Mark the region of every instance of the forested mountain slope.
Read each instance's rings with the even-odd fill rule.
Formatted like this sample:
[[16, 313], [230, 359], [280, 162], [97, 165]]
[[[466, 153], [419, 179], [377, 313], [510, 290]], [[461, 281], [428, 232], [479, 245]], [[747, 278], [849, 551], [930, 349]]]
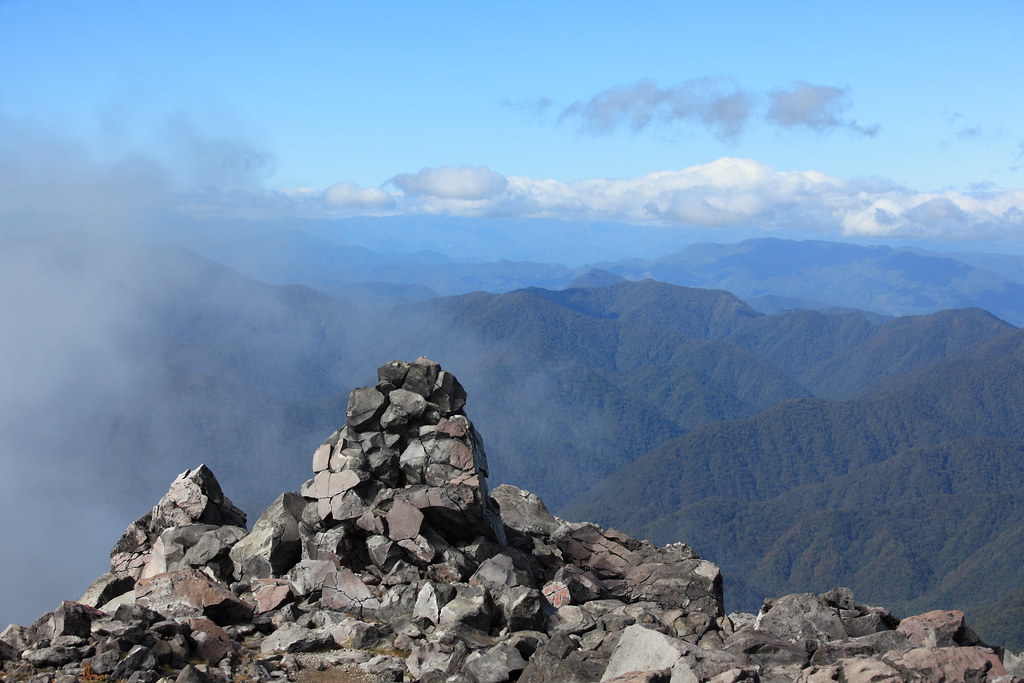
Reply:
[[869, 600], [886, 601], [905, 609], [941, 608], [956, 604], [979, 609], [1020, 587], [1024, 524], [1024, 340], [1024, 331], [1016, 330], [970, 346], [954, 356], [870, 387], [858, 398], [846, 401], [807, 399], [785, 402], [749, 419], [706, 425], [652, 450], [565, 507], [569, 518], [590, 515], [608, 524], [661, 542], [676, 538], [700, 539], [699, 548], [721, 565], [726, 576], [742, 577], [745, 608], [767, 595], [792, 589], [815, 590], [824, 585], [848, 584]]

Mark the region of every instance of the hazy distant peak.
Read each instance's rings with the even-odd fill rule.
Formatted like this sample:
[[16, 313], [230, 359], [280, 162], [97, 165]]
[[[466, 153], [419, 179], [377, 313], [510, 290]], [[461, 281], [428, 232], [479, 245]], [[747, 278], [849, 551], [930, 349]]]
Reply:
[[587, 271], [574, 279], [566, 286], [567, 289], [572, 288], [595, 288], [609, 286], [626, 280], [623, 277], [602, 269], [595, 268]]

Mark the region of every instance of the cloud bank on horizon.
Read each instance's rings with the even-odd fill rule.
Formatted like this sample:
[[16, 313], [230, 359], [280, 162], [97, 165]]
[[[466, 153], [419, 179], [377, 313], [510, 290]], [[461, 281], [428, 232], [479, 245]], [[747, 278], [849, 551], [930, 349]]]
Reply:
[[485, 166], [443, 166], [397, 175], [383, 188], [361, 188], [351, 182], [341, 182], [318, 194], [311, 190], [290, 195], [309, 209], [337, 215], [380, 214], [424, 214], [481, 217], [550, 218], [570, 220], [598, 220], [670, 226], [729, 227], [744, 226], [802, 231], [828, 236], [965, 240], [1020, 241], [1024, 233], [1024, 190], [1004, 190], [969, 194], [956, 191], [920, 192], [880, 178], [845, 180], [815, 171], [777, 170], [755, 160], [729, 157], [679, 170], [655, 172], [632, 178], [598, 178], [570, 182], [503, 175]]

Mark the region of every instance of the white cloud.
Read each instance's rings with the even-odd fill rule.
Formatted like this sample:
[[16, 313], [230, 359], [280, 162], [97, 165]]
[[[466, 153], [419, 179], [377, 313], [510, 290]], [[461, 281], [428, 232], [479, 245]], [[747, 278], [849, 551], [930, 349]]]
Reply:
[[325, 205], [334, 208], [361, 209], [386, 209], [394, 206], [394, 199], [386, 192], [378, 188], [362, 188], [352, 182], [341, 181], [324, 190], [322, 198]]
[[796, 230], [827, 236], [916, 237], [934, 239], [1020, 239], [1024, 231], [1024, 190], [992, 191], [980, 194], [953, 192], [921, 193], [878, 178], [850, 181], [815, 171], [781, 171], [751, 159], [722, 158], [709, 163], [622, 179], [599, 178], [569, 182], [514, 176], [505, 177], [485, 167], [442, 167], [399, 176], [393, 182], [403, 191], [390, 194], [396, 213], [449, 215], [472, 217], [538, 217], [574, 220], [613, 220], [639, 224], [715, 227], [754, 227], [769, 230]]
[[432, 168], [425, 168], [414, 174], [399, 174], [389, 181], [406, 194], [458, 200], [480, 200], [495, 196], [506, 188], [507, 180], [504, 176], [491, 170], [485, 166], [462, 165], [457, 167], [443, 166]]

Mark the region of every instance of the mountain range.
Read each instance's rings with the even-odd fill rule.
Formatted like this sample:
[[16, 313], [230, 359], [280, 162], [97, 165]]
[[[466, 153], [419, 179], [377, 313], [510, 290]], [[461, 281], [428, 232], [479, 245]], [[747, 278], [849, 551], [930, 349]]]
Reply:
[[[518, 289], [429, 298], [425, 289], [366, 299], [369, 281], [436, 290], [409, 277], [409, 259], [310, 244], [308, 254], [322, 257], [302, 284], [272, 284], [240, 273], [257, 267], [233, 261], [238, 272], [182, 246], [134, 244], [71, 232], [34, 237], [4, 236], [3, 309], [12, 333], [5, 342], [4, 457], [9, 479], [4, 514], [16, 514], [35, 485], [66, 491], [46, 509], [60, 518], [72, 517], [96, 489], [120, 493], [101, 502], [107, 518], [81, 517], [81, 525], [133, 519], [170, 476], [197, 461], [210, 463], [244, 508], [260, 509], [284, 486], [298, 487], [310, 452], [344, 412], [347, 388], [369, 381], [360, 374], [384, 357], [429, 356], [456, 370], [475, 402], [466, 408], [496, 454], [492, 479], [539, 493], [562, 517], [589, 518], [662, 543], [681, 539], [721, 566], [735, 608], [754, 609], [765, 595], [849, 585], [862, 598], [909, 610], [954, 606], [965, 608], [984, 637], [1021, 648], [1022, 584], [1018, 572], [1024, 511], [1018, 503], [1023, 461], [1024, 334], [1013, 326], [1012, 271], [959, 261], [944, 281], [929, 269], [949, 267], [945, 257], [887, 248], [760, 240], [729, 246], [689, 247], [655, 273], [652, 261], [569, 268], [532, 264], [540, 274], [560, 272], [540, 288], [518, 264], [466, 264], [437, 257], [436, 270], [466, 286], [469, 268]], [[723, 289], [693, 288], [634, 275], [673, 277], [669, 264], [708, 285], [736, 287], [760, 277], [764, 297], [792, 297], [802, 277], [801, 300], [817, 300], [816, 309], [765, 311]], [[973, 302], [1007, 292], [1001, 316], [975, 306], [944, 311], [943, 301]], [[844, 279], [875, 302], [866, 312], [830, 293], [844, 291]], [[365, 260], [358, 284], [344, 285], [345, 258]], [[26, 538], [53, 520], [44, 514], [24, 522]], [[874, 290], [866, 284], [888, 258], [892, 270]], [[772, 274], [789, 258], [793, 249], [790, 281]], [[929, 313], [894, 316], [914, 302]], [[39, 453], [69, 454], [63, 458], [37, 464]], [[252, 263], [273, 263], [267, 251]]]

